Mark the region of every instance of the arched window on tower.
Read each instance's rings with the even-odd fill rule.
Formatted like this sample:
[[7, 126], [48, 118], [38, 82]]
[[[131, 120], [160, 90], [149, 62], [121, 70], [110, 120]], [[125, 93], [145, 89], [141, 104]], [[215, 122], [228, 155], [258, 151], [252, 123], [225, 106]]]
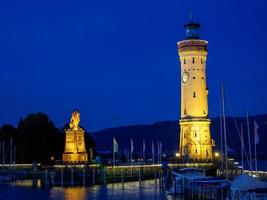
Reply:
[[201, 56], [201, 64], [203, 64], [203, 60]]
[[196, 92], [193, 92], [193, 98], [196, 98]]
[[184, 57], [184, 64], [186, 64], [186, 59]]
[[186, 115], [186, 109], [184, 109], [184, 115]]
[[193, 57], [192, 59], [192, 63], [195, 63], [195, 58]]

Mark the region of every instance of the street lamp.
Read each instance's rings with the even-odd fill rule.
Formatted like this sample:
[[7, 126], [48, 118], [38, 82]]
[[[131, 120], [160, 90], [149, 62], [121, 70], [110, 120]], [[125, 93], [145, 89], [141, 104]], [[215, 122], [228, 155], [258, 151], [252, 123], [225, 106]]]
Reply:
[[217, 159], [220, 155], [219, 152], [215, 152], [214, 155]]

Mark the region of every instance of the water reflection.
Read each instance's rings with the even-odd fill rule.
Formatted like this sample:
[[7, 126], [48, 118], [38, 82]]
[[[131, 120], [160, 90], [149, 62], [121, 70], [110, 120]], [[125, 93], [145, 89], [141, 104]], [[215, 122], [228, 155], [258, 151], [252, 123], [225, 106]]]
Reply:
[[41, 184], [41, 180], [39, 179], [35, 179], [31, 180], [18, 180], [10, 184], [14, 186], [27, 187], [36, 187], [40, 188], [42, 186]]
[[88, 190], [89, 189], [80, 187], [76, 187], [72, 188], [70, 187], [68, 188], [51, 188], [50, 193], [50, 199], [56, 199], [73, 200], [83, 200], [87, 199]]
[[165, 195], [159, 188], [155, 181], [145, 181], [139, 184], [139, 182], [119, 183], [110, 184], [103, 186], [96, 186], [89, 188], [73, 187], [75, 188], [51, 188], [50, 193], [50, 198], [53, 199], [80, 200], [93, 199], [105, 200], [108, 199], [114, 200], [129, 199], [144, 199], [142, 200], [151, 199], [166, 199]]
[[[99, 185], [92, 187], [87, 188], [83, 187], [63, 187], [43, 188], [31, 187], [32, 183], [26, 181], [25, 185], [20, 183], [16, 185], [10, 186], [12, 185], [4, 186], [0, 187], [1, 196], [4, 196], [11, 200], [16, 199], [24, 200], [25, 199], [37, 199], [43, 200], [47, 199], [58, 200], [135, 200], [139, 199], [146, 200], [177, 200], [181, 198], [171, 196], [167, 196], [164, 191], [161, 191], [159, 186], [155, 180], [145, 181], [140, 184], [138, 182], [120, 183], [110, 184], [103, 186]], [[22, 186], [28, 186], [26, 187], [20, 187]]]

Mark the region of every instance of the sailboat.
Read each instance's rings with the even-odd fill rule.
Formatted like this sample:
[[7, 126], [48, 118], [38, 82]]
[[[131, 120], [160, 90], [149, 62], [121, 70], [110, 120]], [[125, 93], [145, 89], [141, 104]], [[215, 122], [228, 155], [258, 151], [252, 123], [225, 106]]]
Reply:
[[[247, 114], [247, 125], [249, 152], [249, 166], [250, 170], [248, 175], [243, 173], [240, 175], [234, 178], [234, 179], [231, 183], [230, 192], [231, 196], [231, 200], [245, 200], [249, 199], [252, 200], [265, 199], [267, 200], [267, 182], [259, 180], [259, 179], [251, 174], [252, 170], [252, 159], [251, 152], [250, 131], [249, 122], [248, 111]], [[255, 161], [256, 175], [257, 173], [257, 155], [256, 146], [258, 142], [258, 136], [257, 131], [258, 127], [255, 121], [254, 123], [254, 139], [255, 157]], [[244, 148], [243, 150], [244, 144], [242, 126], [241, 127], [241, 141], [242, 163], [242, 167], [244, 167], [243, 162], [243, 154]]]
[[189, 183], [195, 180], [201, 179], [202, 180], [209, 178], [205, 175], [205, 174], [204, 170], [200, 168], [181, 168], [183, 169], [179, 169], [178, 172], [176, 172], [172, 171], [171, 174], [172, 183], [170, 188], [166, 192], [166, 194], [171, 195], [183, 194], [184, 193], [186, 188], [189, 187]]
[[261, 181], [247, 174], [241, 174], [241, 175], [235, 178], [231, 183], [231, 188], [230, 186], [231, 194], [231, 200], [245, 200], [249, 199], [252, 200], [263, 199], [267, 199], [267, 182]]

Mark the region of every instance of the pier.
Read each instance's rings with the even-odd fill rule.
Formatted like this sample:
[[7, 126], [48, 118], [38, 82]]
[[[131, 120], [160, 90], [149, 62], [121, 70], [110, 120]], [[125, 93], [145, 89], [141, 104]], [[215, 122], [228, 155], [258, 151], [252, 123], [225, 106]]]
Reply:
[[163, 172], [161, 164], [151, 165], [135, 165], [107, 166], [102, 166], [97, 164], [89, 165], [82, 164], [76, 165], [63, 165], [43, 166], [39, 164], [36, 169], [32, 164], [12, 164], [10, 165], [1, 166], [0, 169], [1, 183], [8, 184], [18, 181], [27, 180], [32, 180], [34, 185], [40, 184], [45, 187], [61, 186], [63, 187], [68, 186], [72, 187], [77, 186], [91, 186], [97, 184], [122, 183], [132, 181], [139, 181], [140, 183], [145, 180], [153, 179], [158, 180], [161, 184], [163, 181]]

